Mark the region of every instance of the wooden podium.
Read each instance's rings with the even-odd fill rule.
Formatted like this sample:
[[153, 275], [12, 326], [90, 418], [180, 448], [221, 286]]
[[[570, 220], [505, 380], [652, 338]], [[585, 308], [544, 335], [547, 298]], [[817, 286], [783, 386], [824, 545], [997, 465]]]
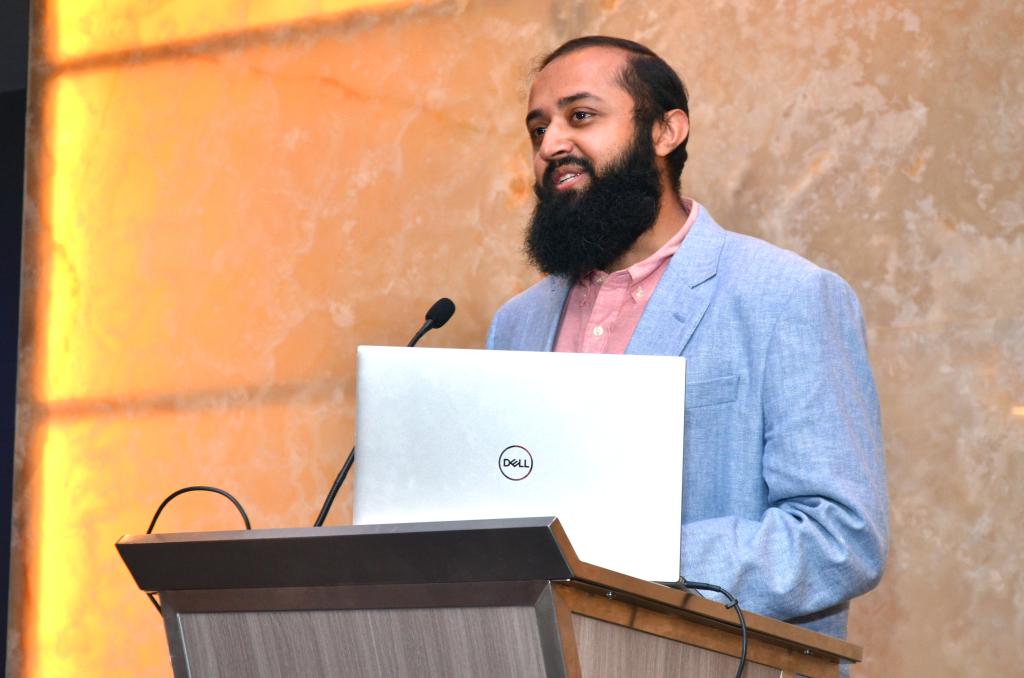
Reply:
[[[735, 611], [699, 596], [627, 576], [579, 561], [558, 521], [550, 518], [125, 536], [116, 545], [141, 590], [159, 593], [175, 678], [356, 676], [361, 678], [548, 677], [587, 678], [683, 676], [735, 676], [741, 643]], [[746, 677], [839, 676], [839, 661], [860, 661], [861, 650], [852, 644], [747, 612], [749, 639]]]

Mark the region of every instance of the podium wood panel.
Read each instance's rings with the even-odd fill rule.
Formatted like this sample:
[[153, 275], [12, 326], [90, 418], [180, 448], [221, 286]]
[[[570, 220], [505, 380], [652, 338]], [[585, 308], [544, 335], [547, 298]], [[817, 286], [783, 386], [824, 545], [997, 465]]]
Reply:
[[[573, 582], [555, 585], [556, 594], [571, 615], [583, 677], [588, 678], [586, 654], [593, 651], [603, 652], [606, 648], [603, 644], [593, 645], [579, 634], [585, 619], [600, 620], [608, 625], [602, 627], [603, 643], [613, 637], [618, 638], [618, 647], [624, 649], [634, 643], [649, 646], [652, 650], [661, 645], [648, 642], [650, 637], [662, 638], [671, 643], [699, 648], [715, 659], [703, 659], [684, 675], [705, 676], [730, 676], [735, 674], [736, 665], [741, 652], [741, 638], [736, 627], [681, 616], [678, 610], [667, 608], [660, 610], [597, 592]], [[830, 659], [807, 650], [779, 644], [754, 631], [748, 635], [748, 661], [745, 676], [756, 676], [752, 668], [756, 663], [783, 669], [791, 673], [819, 678], [833, 678], [839, 676], [839, 665]], [[652, 677], [680, 675], [671, 671], [641, 674]], [[730, 671], [717, 670], [719, 666], [732, 667]], [[588, 625], [587, 630], [594, 632], [593, 627]], [[778, 668], [771, 675], [778, 676]]]
[[511, 678], [546, 675], [535, 613], [531, 607], [491, 607], [487, 608], [456, 608], [234, 613], [193, 613], [179, 616], [188, 658], [188, 676], [208, 678], [280, 678], [290, 676], [357, 676], [367, 678], [449, 678], [456, 676]]
[[[584, 678], [621, 678], [625, 676], [665, 677], [688, 676], [731, 676], [735, 674], [738, 660], [734, 657], [577, 614], [573, 616], [574, 629]], [[743, 678], [779, 678], [780, 670], [748, 661]]]

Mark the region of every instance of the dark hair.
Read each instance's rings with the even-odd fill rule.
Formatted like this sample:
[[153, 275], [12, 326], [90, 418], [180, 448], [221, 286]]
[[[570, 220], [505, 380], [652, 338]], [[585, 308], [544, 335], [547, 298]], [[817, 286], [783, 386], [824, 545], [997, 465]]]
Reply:
[[[542, 59], [538, 70], [542, 69], [555, 60], [570, 53], [589, 47], [608, 47], [621, 49], [629, 53], [626, 64], [619, 76], [620, 83], [634, 100], [634, 120], [639, 129], [650, 128], [670, 110], [681, 109], [689, 116], [687, 90], [679, 76], [661, 57], [645, 46], [630, 40], [606, 36], [595, 35], [576, 38], [566, 42]], [[678, 192], [680, 188], [680, 177], [687, 158], [687, 138], [666, 157], [673, 189]]]

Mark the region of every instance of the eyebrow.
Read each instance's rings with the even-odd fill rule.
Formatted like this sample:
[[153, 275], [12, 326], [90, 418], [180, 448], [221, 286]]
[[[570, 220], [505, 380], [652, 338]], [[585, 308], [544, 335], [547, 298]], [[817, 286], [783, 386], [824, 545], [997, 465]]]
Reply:
[[[585, 99], [593, 99], [603, 103], [603, 98], [588, 92], [583, 91], [560, 98], [557, 102], [557, 107], [561, 109], [577, 101]], [[539, 109], [533, 109], [526, 115], [526, 125], [536, 118], [543, 117], [543, 112]]]

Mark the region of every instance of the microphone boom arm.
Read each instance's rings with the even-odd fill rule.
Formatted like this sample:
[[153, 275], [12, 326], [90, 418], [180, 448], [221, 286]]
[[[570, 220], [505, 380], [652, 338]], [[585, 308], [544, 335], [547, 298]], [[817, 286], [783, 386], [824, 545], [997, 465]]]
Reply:
[[[455, 312], [455, 304], [449, 298], [441, 298], [428, 310], [425, 322], [406, 346], [414, 347], [417, 343], [428, 331], [442, 327], [451, 317]], [[346, 479], [354, 463], [355, 457], [355, 447], [353, 447], [336, 477], [315, 522], [313, 527], [321, 527], [325, 520], [341, 487]]]

